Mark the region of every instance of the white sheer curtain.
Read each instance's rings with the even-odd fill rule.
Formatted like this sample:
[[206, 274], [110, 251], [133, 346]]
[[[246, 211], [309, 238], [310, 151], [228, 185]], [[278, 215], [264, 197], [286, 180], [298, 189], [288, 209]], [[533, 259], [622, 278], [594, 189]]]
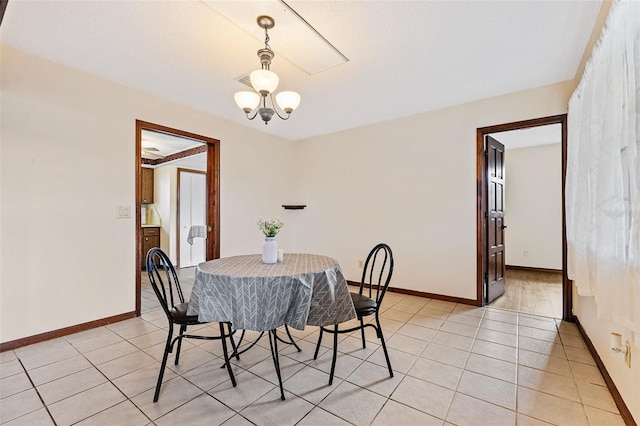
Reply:
[[568, 277], [574, 281], [579, 295], [595, 297], [598, 317], [611, 320], [633, 330], [636, 347], [640, 345], [640, 6], [639, 1], [619, 0], [612, 5], [604, 30], [583, 75], [580, 83], [569, 101], [568, 126], [568, 149], [566, 191], [568, 260]]

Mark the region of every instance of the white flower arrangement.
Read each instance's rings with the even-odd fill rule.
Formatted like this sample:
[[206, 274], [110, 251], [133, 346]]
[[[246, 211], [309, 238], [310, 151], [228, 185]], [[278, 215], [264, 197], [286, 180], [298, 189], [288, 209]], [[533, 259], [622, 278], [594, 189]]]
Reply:
[[259, 229], [263, 232], [266, 237], [275, 237], [279, 231], [284, 225], [284, 221], [280, 217], [276, 216], [273, 220], [269, 221], [265, 221], [263, 218], [259, 218], [257, 223]]

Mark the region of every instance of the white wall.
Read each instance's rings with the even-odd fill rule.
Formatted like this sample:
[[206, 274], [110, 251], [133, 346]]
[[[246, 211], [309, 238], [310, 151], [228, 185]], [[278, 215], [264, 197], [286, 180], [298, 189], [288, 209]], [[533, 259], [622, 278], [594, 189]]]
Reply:
[[562, 270], [562, 178], [561, 143], [547, 145], [516, 149], [507, 149], [505, 156], [505, 223], [508, 227], [505, 233], [506, 255], [506, 265]]
[[[130, 206], [135, 213], [135, 120], [139, 119], [215, 138], [221, 140], [221, 256], [260, 251], [263, 239], [255, 224], [259, 216], [269, 217], [284, 212], [280, 206], [292, 197], [293, 142], [288, 141], [49, 62], [2, 45], [0, 52], [2, 105], [1, 124], [2, 157], [0, 161], [1, 198], [0, 319], [0, 341], [5, 342], [132, 311], [135, 307], [135, 219], [116, 219], [116, 206]], [[284, 247], [293, 247], [293, 234], [286, 229], [278, 236]], [[235, 108], [233, 100], [229, 100], [229, 108]]]
[[453, 107], [338, 133], [296, 142], [296, 186], [298, 199], [308, 205], [296, 223], [296, 247], [302, 250], [324, 253], [338, 259], [349, 280], [359, 280], [361, 272], [357, 264], [377, 242], [388, 242], [393, 249], [396, 261], [396, 268], [391, 286], [476, 300], [476, 128], [564, 113], [573, 83], [568, 82]]
[[176, 237], [177, 227], [176, 223], [177, 217], [177, 166], [169, 165], [154, 168], [154, 200], [160, 216], [162, 220], [160, 238], [161, 236], [160, 248], [168, 254], [173, 264], [177, 266], [177, 250]]

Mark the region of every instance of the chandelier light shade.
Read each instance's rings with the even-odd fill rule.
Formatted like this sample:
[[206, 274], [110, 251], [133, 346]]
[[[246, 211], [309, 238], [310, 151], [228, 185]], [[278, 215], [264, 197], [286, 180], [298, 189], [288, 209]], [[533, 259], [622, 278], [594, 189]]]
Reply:
[[237, 92], [234, 97], [236, 103], [245, 113], [248, 119], [253, 120], [258, 114], [267, 125], [273, 115], [277, 115], [280, 119], [287, 120], [292, 112], [299, 106], [301, 97], [298, 93], [290, 91], [284, 91], [275, 95], [276, 100], [274, 104], [273, 96], [279, 84], [279, 76], [270, 70], [271, 61], [276, 54], [270, 49], [268, 30], [276, 26], [273, 17], [262, 15], [257, 17], [257, 25], [265, 30], [265, 47], [256, 52], [261, 63], [261, 69], [253, 71], [250, 75], [250, 82], [256, 92], [245, 91]]

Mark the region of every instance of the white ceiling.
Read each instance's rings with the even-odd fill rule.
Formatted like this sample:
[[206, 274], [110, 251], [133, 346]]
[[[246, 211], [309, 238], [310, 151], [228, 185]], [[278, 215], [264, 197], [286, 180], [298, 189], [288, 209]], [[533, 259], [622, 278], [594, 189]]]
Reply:
[[[574, 77], [603, 1], [310, 1], [288, 0], [288, 5], [350, 60], [324, 71], [309, 75], [278, 52], [278, 46], [298, 42], [298, 36], [277, 24], [270, 32], [270, 44], [276, 53], [271, 69], [280, 75], [280, 89], [296, 90], [303, 96], [301, 105], [286, 123], [275, 118], [266, 126], [259, 119], [248, 121], [234, 103], [232, 94], [247, 87], [234, 79], [260, 67], [255, 51], [263, 46], [263, 40], [242, 29], [214, 8], [230, 2], [206, 1], [26, 1], [10, 0], [0, 30], [0, 41], [4, 44], [94, 75], [210, 113], [238, 123], [294, 140], [337, 131], [567, 80]], [[236, 2], [246, 7], [248, 21], [255, 22], [256, 2]]]
[[548, 125], [514, 130], [489, 134], [505, 146], [505, 150], [525, 148], [529, 147], [561, 143], [562, 139], [562, 128], [561, 124]]

